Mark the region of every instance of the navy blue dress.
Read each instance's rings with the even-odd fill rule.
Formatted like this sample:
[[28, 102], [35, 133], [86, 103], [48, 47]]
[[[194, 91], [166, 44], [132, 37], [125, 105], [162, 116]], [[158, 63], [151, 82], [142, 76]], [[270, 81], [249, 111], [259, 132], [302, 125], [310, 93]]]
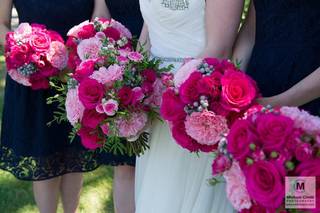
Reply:
[[[94, 152], [85, 150], [79, 141], [70, 144], [68, 137], [68, 133], [71, 128], [68, 124], [60, 125], [54, 124], [50, 127], [47, 126], [47, 122], [51, 121], [53, 117], [54, 106], [46, 104], [46, 98], [53, 95], [53, 91], [48, 90], [34, 91], [27, 87], [20, 85], [7, 76], [6, 82], [4, 106], [2, 125], [0, 151], [0, 168], [10, 172], [19, 179], [26, 180], [42, 180], [51, 178], [73, 172], [82, 172], [94, 170], [99, 165], [98, 160], [98, 154]], [[13, 2], [18, 12], [20, 22], [24, 22], [44, 24], [50, 29], [54, 30], [65, 36], [68, 30], [75, 25], [91, 18], [94, 4], [93, 0], [14, 0]]]
[[[256, 12], [256, 40], [248, 70], [248, 74], [252, 76], [257, 82], [263, 96], [267, 97], [279, 94], [287, 90], [317, 69], [320, 65], [320, 0], [254, 0]], [[320, 98], [301, 107], [315, 115], [320, 115]]]
[[[138, 38], [141, 32], [143, 24], [143, 19], [140, 11], [139, 0], [106, 0], [106, 2], [112, 18], [120, 22], [126, 26], [130, 30], [134, 37]], [[100, 158], [100, 162], [103, 164], [116, 166], [120, 165], [124, 165], [135, 166], [135, 157], [131, 157], [122, 155], [115, 156], [109, 153], [101, 153]]]

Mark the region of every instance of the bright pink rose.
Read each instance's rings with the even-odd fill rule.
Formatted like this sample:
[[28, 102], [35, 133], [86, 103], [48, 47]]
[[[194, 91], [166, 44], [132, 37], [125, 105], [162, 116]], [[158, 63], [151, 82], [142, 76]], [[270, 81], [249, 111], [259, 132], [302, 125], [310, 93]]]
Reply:
[[217, 175], [218, 175], [230, 169], [232, 165], [232, 163], [230, 159], [224, 155], [218, 155], [213, 162], [212, 167], [212, 172], [214, 176]]
[[87, 20], [73, 27], [68, 31], [67, 36], [71, 36], [75, 38], [78, 38], [78, 33], [82, 28], [82, 27], [87, 25], [91, 23]]
[[52, 66], [60, 70], [61, 70], [67, 66], [68, 58], [68, 54], [64, 44], [60, 42], [54, 41], [50, 44], [49, 52], [48, 50], [47, 57], [48, 61], [50, 62]]
[[49, 36], [46, 33], [42, 32], [33, 32], [30, 38], [29, 44], [32, 48], [34, 51], [39, 52], [44, 52], [48, 50], [50, 46], [51, 40]]
[[110, 27], [106, 28], [103, 32], [105, 33], [106, 37], [111, 38], [116, 41], [120, 39], [121, 37], [120, 32], [116, 29], [112, 27]]
[[83, 114], [82, 121], [81, 119], [81, 124], [84, 126], [92, 129], [96, 129], [101, 122], [105, 119], [106, 119], [106, 115], [102, 114], [96, 112], [96, 110], [88, 110], [86, 109]]
[[144, 93], [148, 95], [152, 94], [153, 90], [154, 90], [153, 83], [146, 81], [142, 84], [142, 85], [141, 87]]
[[250, 145], [251, 143], [255, 143], [257, 139], [252, 125], [248, 120], [238, 120], [231, 126], [230, 131], [227, 137], [228, 142], [227, 147], [228, 151], [232, 154], [234, 158], [240, 161], [241, 160], [247, 156], [250, 152]]
[[172, 121], [184, 120], [186, 114], [184, 110], [184, 105], [176, 94], [174, 90], [170, 89], [167, 90], [167, 91], [163, 93], [162, 100], [161, 109], [160, 107], [160, 112], [162, 116], [165, 120]]
[[47, 30], [47, 33], [48, 35], [51, 39], [51, 41], [55, 41], [59, 42], [64, 43], [64, 39], [62, 37], [58, 32], [50, 30]]
[[94, 150], [103, 146], [104, 140], [104, 139], [99, 137], [98, 133], [96, 130], [85, 127], [83, 127], [79, 130], [78, 135], [80, 136], [81, 140], [82, 143], [85, 148], [92, 150]]
[[142, 75], [147, 82], [154, 83], [157, 77], [156, 72], [152, 69], [147, 69], [143, 71], [142, 74]]
[[313, 156], [313, 149], [311, 145], [312, 144], [302, 142], [298, 144], [295, 150], [295, 156], [297, 160], [301, 161], [301, 162], [310, 160]]
[[297, 167], [295, 172], [297, 176], [316, 177], [316, 207], [315, 209], [311, 209], [309, 210], [313, 213], [319, 213], [320, 211], [320, 160], [318, 157], [317, 159], [313, 159], [302, 163]]
[[31, 75], [29, 80], [31, 84], [32, 89], [35, 90], [44, 89], [48, 89], [49, 87], [49, 82], [47, 78], [45, 78], [39, 74], [34, 74], [32, 75]]
[[98, 38], [92, 37], [93, 38], [86, 39], [81, 41], [77, 47], [77, 51], [79, 58], [83, 61], [87, 60], [88, 59], [98, 59], [100, 55], [99, 54], [102, 47], [102, 43]]
[[96, 31], [93, 25], [94, 24], [89, 24], [82, 26], [80, 29], [80, 30], [77, 35], [79, 39], [87, 39], [93, 37], [96, 33]]
[[174, 122], [172, 126], [172, 135], [176, 142], [182, 147], [190, 151], [190, 152], [194, 152], [199, 151], [199, 146], [196, 142], [196, 141], [192, 139], [189, 135], [187, 135], [184, 122], [178, 121], [179, 122]]
[[110, 99], [109, 100], [102, 104], [103, 109], [104, 113], [108, 115], [109, 116], [114, 116], [118, 110], [118, 102], [116, 100]]
[[128, 54], [128, 58], [133, 61], [136, 62], [141, 62], [143, 59], [144, 58], [142, 54], [138, 52], [131, 52]]
[[86, 109], [95, 109], [97, 105], [101, 103], [105, 91], [104, 86], [95, 80], [91, 79], [86, 79], [82, 81], [79, 86], [79, 98], [82, 103]]
[[272, 151], [278, 151], [282, 150], [286, 142], [290, 136], [292, 133], [293, 135], [294, 122], [289, 118], [284, 116], [271, 113], [267, 113], [269, 114], [264, 114], [259, 116], [256, 121], [257, 129], [258, 134], [263, 143], [263, 148], [267, 151], [271, 152]]
[[91, 75], [94, 71], [95, 67], [95, 61], [93, 60], [85, 60], [87, 61], [83, 61], [76, 69], [75, 74], [74, 72], [73, 76], [76, 80], [80, 82]]
[[68, 64], [68, 68], [72, 70], [75, 70], [77, 67], [78, 66], [80, 65], [81, 61], [76, 51], [69, 51]]
[[179, 92], [181, 100], [186, 104], [190, 104], [194, 102], [195, 101], [199, 101], [199, 99], [200, 95], [197, 87], [198, 83], [202, 78], [202, 74], [198, 72], [195, 72], [190, 75], [190, 76], [180, 87]]
[[21, 46], [16, 45], [12, 47], [11, 48], [9, 54], [6, 60], [8, 66], [9, 63], [8, 69], [15, 68], [17, 68], [23, 65], [27, 62], [28, 54], [27, 50], [25, 48], [21, 48]]
[[123, 87], [119, 90], [118, 95], [120, 99], [121, 104], [124, 104], [122, 105], [127, 106], [131, 104], [132, 103], [133, 93], [131, 88], [126, 86]]
[[66, 40], [66, 44], [67, 48], [71, 49], [73, 51], [77, 49], [77, 44], [78, 46], [77, 39], [74, 37], [70, 37], [72, 36], [68, 37], [67, 42]]
[[142, 101], [145, 96], [141, 87], [136, 87], [132, 89], [132, 98], [131, 103], [134, 105]]
[[276, 209], [280, 207], [283, 201], [285, 193], [284, 183], [285, 173], [284, 168], [277, 166], [272, 163], [265, 161], [259, 161], [248, 167], [247, 168], [245, 173], [246, 179], [246, 184], [249, 194], [256, 202], [264, 207], [272, 209]]
[[252, 79], [246, 75], [246, 74], [239, 71], [227, 71], [221, 80], [222, 88], [222, 100], [226, 108], [232, 111], [240, 112], [242, 110], [250, 106], [256, 98], [257, 96], [257, 91], [256, 86]]
[[202, 95], [206, 95], [214, 99], [218, 98], [219, 97], [221, 92], [220, 89], [220, 81], [216, 79], [217, 76], [222, 74], [217, 72], [213, 72], [216, 73], [214, 77], [210, 76], [206, 76], [204, 77], [198, 82], [197, 87], [198, 92]]
[[186, 117], [185, 124], [187, 134], [189, 135], [194, 139], [200, 144], [205, 145], [214, 145], [218, 143], [221, 139], [223, 134], [226, 134], [228, 131], [228, 127], [226, 119], [222, 116], [216, 114], [210, 111], [204, 111], [202, 112], [194, 112], [190, 115]]

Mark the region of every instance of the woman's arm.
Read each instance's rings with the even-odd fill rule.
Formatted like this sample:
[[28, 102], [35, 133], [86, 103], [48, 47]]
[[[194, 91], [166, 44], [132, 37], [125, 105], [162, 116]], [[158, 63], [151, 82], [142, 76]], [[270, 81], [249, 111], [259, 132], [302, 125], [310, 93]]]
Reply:
[[5, 40], [6, 34], [10, 29], [11, 21], [12, 0], [0, 0], [0, 6], [1, 4], [0, 11], [0, 46], [5, 44]]
[[246, 70], [248, 64], [251, 57], [252, 50], [255, 42], [256, 24], [256, 18], [255, 9], [252, 1], [251, 1], [248, 14], [246, 19], [238, 35], [237, 40], [234, 47], [233, 53], [233, 57], [232, 57], [234, 61], [240, 61], [241, 63], [241, 69]]
[[231, 57], [233, 44], [237, 35], [241, 19], [241, 16], [244, 4], [244, 0], [206, 0], [206, 25], [207, 41], [206, 48], [200, 57], [208, 57], [229, 58]]
[[96, 16], [97, 17], [111, 18], [111, 16], [105, 0], [95, 0], [94, 3], [94, 9], [92, 17], [93, 20]]
[[149, 38], [149, 33], [148, 28], [145, 22], [143, 25], [143, 26], [139, 39], [138, 50], [141, 46], [143, 49], [143, 50], [149, 52], [151, 47], [151, 44]]
[[320, 98], [320, 66], [319, 68], [288, 90], [278, 95], [271, 97], [265, 98], [261, 98], [258, 102], [263, 105], [280, 106], [300, 106], [312, 101], [318, 98]]

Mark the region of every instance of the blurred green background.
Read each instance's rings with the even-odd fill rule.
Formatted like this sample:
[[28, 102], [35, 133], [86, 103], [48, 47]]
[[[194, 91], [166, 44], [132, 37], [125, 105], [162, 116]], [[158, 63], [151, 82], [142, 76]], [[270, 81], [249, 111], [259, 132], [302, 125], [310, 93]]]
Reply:
[[[84, 174], [84, 186], [81, 195], [79, 210], [79, 213], [113, 213], [112, 189], [113, 169], [110, 167], [103, 166], [93, 172]], [[30, 182], [16, 180], [11, 174], [0, 170], [0, 213], [34, 213], [38, 212], [33, 198], [32, 187]], [[0, 120], [1, 121], [5, 81], [5, 66], [2, 48], [0, 48]], [[15, 12], [13, 13], [14, 17], [13, 22], [15, 26], [17, 21]], [[59, 205], [58, 213], [63, 212], [60, 203]], [[250, 1], [246, 0], [246, 9]]]

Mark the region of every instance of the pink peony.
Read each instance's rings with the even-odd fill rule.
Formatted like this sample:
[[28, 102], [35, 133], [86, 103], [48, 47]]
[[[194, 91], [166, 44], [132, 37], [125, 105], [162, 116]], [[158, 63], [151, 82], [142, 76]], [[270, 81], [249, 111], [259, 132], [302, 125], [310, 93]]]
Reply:
[[174, 83], [177, 88], [178, 88], [189, 78], [192, 73], [197, 71], [197, 67], [202, 63], [202, 59], [194, 59], [190, 61], [182, 66], [177, 72], [174, 77]]
[[53, 41], [50, 45], [49, 52], [48, 50], [47, 57], [48, 61], [52, 64], [52, 66], [60, 70], [61, 70], [67, 66], [68, 58], [68, 54], [66, 49], [63, 43], [55, 41]]
[[12, 70], [8, 70], [8, 74], [12, 79], [13, 80], [25, 86], [31, 86], [31, 84], [28, 77], [25, 76], [21, 74], [21, 73], [14, 69], [10, 69]]
[[103, 146], [104, 140], [103, 138], [100, 138], [97, 131], [93, 129], [85, 127], [83, 127], [79, 130], [78, 135], [80, 136], [83, 146], [87, 148], [87, 149], [94, 150]]
[[99, 58], [99, 53], [101, 49], [102, 45], [102, 42], [98, 39], [94, 37], [92, 38], [86, 39], [81, 41], [78, 46], [77, 48], [77, 52], [81, 60], [84, 61], [88, 59], [95, 59]]
[[96, 129], [101, 122], [106, 119], [106, 115], [102, 114], [96, 112], [96, 110], [89, 110], [85, 109], [81, 122], [82, 126], [88, 127], [92, 129]]
[[69, 89], [66, 98], [65, 106], [66, 108], [67, 117], [69, 121], [73, 126], [81, 120], [85, 109], [82, 103], [80, 102], [78, 94], [78, 88], [74, 88], [76, 89]]
[[90, 109], [95, 109], [97, 105], [101, 103], [105, 91], [104, 86], [95, 80], [91, 79], [86, 79], [82, 81], [79, 86], [79, 98], [85, 108]]
[[219, 142], [223, 134], [227, 133], [228, 129], [227, 122], [225, 118], [214, 113], [210, 111], [204, 111], [202, 112], [195, 112], [191, 114], [192, 115], [186, 117], [185, 125], [187, 134], [189, 135], [199, 143], [203, 145], [213, 145]]
[[94, 72], [90, 77], [91, 79], [95, 79], [96, 80], [100, 83], [109, 85], [116, 81], [121, 80], [122, 80], [124, 72], [124, 68], [123, 67], [116, 64], [114, 65], [112, 65], [107, 68], [105, 67], [100, 67], [99, 70]]
[[217, 175], [222, 173], [230, 169], [232, 164], [231, 160], [227, 157], [227, 156], [219, 154], [215, 159], [212, 165], [212, 171], [213, 175]]
[[51, 38], [44, 32], [33, 32], [30, 37], [29, 44], [34, 51], [37, 52], [45, 52], [49, 49], [51, 41]]
[[290, 118], [294, 121], [295, 125], [296, 128], [300, 128], [307, 132], [311, 134], [319, 134], [320, 132], [320, 118], [316, 116], [311, 115], [307, 112], [296, 107], [281, 107], [280, 112], [281, 110], [281, 114], [286, 116]]
[[109, 100], [103, 103], [102, 105], [104, 113], [105, 113], [109, 116], [114, 116], [118, 110], [118, 102], [116, 100], [110, 99]]
[[128, 58], [133, 61], [136, 62], [141, 62], [143, 59], [144, 58], [142, 54], [138, 52], [131, 52], [128, 54]]
[[276, 209], [280, 207], [283, 201], [285, 193], [284, 182], [285, 172], [284, 168], [276, 165], [270, 162], [264, 161], [258, 161], [253, 164], [246, 169], [245, 173], [247, 190], [251, 198], [264, 207], [272, 209]]
[[161, 115], [165, 120], [172, 121], [184, 120], [186, 115], [185, 111], [184, 110], [184, 105], [181, 101], [179, 97], [178, 97], [173, 89], [169, 89], [163, 93], [161, 106], [160, 111]]
[[180, 97], [182, 101], [186, 104], [191, 104], [195, 101], [199, 101], [200, 95], [200, 94], [197, 87], [198, 83], [202, 78], [202, 74], [199, 72], [195, 72], [190, 75], [190, 77], [180, 86], [179, 91]]
[[239, 71], [233, 71], [229, 70], [231, 71], [226, 72], [222, 78], [221, 77], [222, 93], [222, 100], [224, 104], [225, 108], [230, 109], [228, 110], [239, 112], [244, 109], [250, 106], [257, 97], [257, 91], [256, 86], [253, 80], [244, 73], [243, 73]]
[[118, 118], [116, 121], [116, 125], [118, 130], [118, 134], [120, 137], [129, 138], [137, 136], [138, 134], [142, 132], [143, 129], [146, 125], [148, 120], [148, 116], [145, 113], [141, 112], [132, 112], [134, 113], [130, 113], [130, 117], [128, 118]]
[[81, 62], [79, 66], [76, 69], [74, 75], [73, 73], [73, 78], [80, 82], [88, 77], [94, 72], [95, 66], [95, 60], [88, 60]]
[[292, 120], [289, 118], [284, 116], [271, 113], [267, 113], [269, 114], [264, 114], [259, 116], [256, 121], [257, 125], [257, 131], [261, 140], [263, 144], [263, 148], [267, 151], [278, 151], [282, 150], [287, 140], [293, 133], [294, 124]]
[[247, 120], [238, 120], [231, 126], [230, 131], [227, 137], [227, 142], [228, 140], [227, 147], [228, 151], [232, 154], [235, 159], [240, 160], [244, 159], [250, 152], [250, 144], [253, 143], [253, 144], [257, 141], [257, 137], [254, 131], [252, 124]]
[[246, 185], [246, 179], [238, 163], [234, 161], [230, 169], [224, 173], [224, 177], [226, 181], [226, 186], [227, 196], [229, 200], [235, 209], [240, 212], [241, 211], [245, 209], [250, 209], [252, 205], [250, 196], [249, 196]]

